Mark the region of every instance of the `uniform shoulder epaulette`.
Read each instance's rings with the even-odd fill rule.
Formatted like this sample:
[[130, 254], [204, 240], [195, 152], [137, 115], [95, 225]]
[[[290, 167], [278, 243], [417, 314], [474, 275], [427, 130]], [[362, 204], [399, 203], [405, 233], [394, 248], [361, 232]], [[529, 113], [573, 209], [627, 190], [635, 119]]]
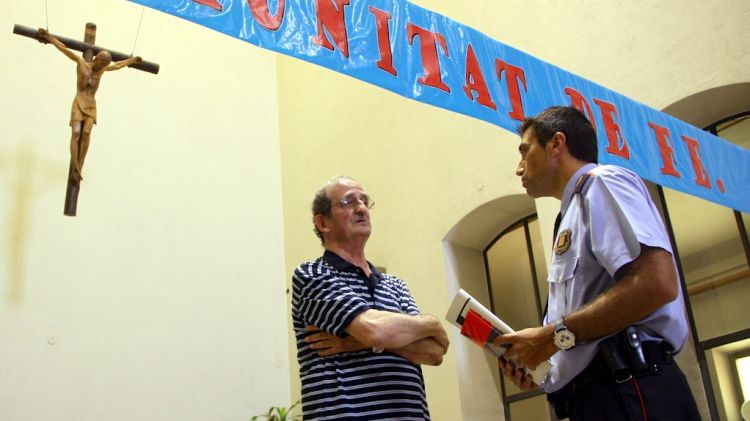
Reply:
[[591, 177], [595, 177], [596, 175], [589, 171], [581, 175], [576, 182], [574, 192], [574, 194], [581, 194], [581, 193], [587, 182]]

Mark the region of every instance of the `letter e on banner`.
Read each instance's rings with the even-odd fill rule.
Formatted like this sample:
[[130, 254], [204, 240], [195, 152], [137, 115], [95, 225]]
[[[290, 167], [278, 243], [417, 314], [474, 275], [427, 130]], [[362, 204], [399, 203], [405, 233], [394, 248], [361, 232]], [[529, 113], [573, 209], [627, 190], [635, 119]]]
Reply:
[[599, 106], [605, 128], [608, 144], [606, 148], [606, 151], [611, 154], [616, 155], [629, 160], [631, 158], [627, 141], [622, 134], [621, 129], [615, 120], [618, 116], [619, 118], [617, 110], [614, 104], [610, 103], [594, 98], [594, 102]]

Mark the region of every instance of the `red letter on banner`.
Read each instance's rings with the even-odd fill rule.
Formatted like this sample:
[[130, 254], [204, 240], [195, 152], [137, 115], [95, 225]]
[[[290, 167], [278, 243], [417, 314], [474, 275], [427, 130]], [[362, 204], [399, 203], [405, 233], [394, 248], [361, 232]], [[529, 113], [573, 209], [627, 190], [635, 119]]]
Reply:
[[474, 97], [472, 91], [477, 93], [476, 101], [480, 104], [495, 110], [498, 109], [491, 98], [482, 72], [472, 46], [470, 43], [468, 46], [466, 57], [466, 69], [464, 91], [469, 99], [473, 101]]
[[283, 19], [285, 8], [285, 0], [279, 0], [277, 8], [276, 16], [271, 15], [268, 9], [268, 0], [247, 0], [255, 20], [268, 30], [275, 31], [280, 27]]
[[[608, 146], [605, 148], [608, 153], [622, 157], [626, 159], [630, 159], [629, 148], [626, 140], [622, 133], [619, 125], [615, 122], [615, 118], [619, 117], [615, 105], [598, 99], [594, 98], [594, 102], [599, 106], [605, 128], [608, 141]], [[622, 144], [620, 148], [620, 140]]]
[[675, 159], [674, 151], [672, 146], [671, 135], [668, 129], [657, 125], [652, 122], [649, 122], [649, 126], [653, 129], [657, 139], [657, 143], [659, 148], [663, 165], [660, 173], [673, 176], [680, 178], [681, 176], [674, 166], [676, 160]]
[[407, 37], [410, 45], [413, 45], [413, 40], [415, 36], [419, 36], [421, 48], [421, 58], [425, 75], [418, 79], [419, 83], [440, 89], [446, 92], [450, 92], [450, 88], [442, 81], [439, 61], [437, 54], [437, 42], [441, 45], [446, 57], [450, 56], [449, 54], [444, 36], [439, 33], [434, 33], [410, 23], [407, 23]]
[[318, 34], [310, 40], [315, 44], [320, 45], [333, 51], [335, 49], [324, 33], [324, 26], [329, 32], [341, 51], [344, 57], [348, 58], [348, 42], [345, 23], [344, 22], [344, 6], [349, 5], [349, 0], [335, 0], [335, 5], [329, 0], [316, 0], [316, 11], [318, 22]]
[[524, 92], [527, 88], [525, 76], [523, 69], [519, 67], [513, 66], [503, 61], [497, 59], [495, 61], [498, 79], [502, 79], [502, 72], [506, 71], [506, 87], [507, 87], [511, 102], [512, 110], [509, 114], [510, 117], [519, 121], [523, 121], [525, 117], [524, 114], [522, 101], [519, 86], [517, 81], [520, 79], [523, 85]]
[[711, 188], [711, 184], [708, 173], [703, 164], [700, 155], [700, 146], [698, 141], [687, 136], [683, 135], [682, 138], [686, 143], [689, 150], [694, 171], [696, 175], [695, 183], [706, 188]]
[[592, 125], [592, 126], [596, 132], [596, 125], [594, 116], [589, 103], [581, 93], [574, 89], [567, 86], [564, 90], [571, 100], [571, 105], [575, 108], [584, 113]]
[[389, 27], [388, 22], [391, 18], [391, 14], [387, 12], [378, 9], [372, 6], [369, 6], [369, 10], [375, 16], [378, 39], [378, 43], [380, 54], [380, 59], [377, 63], [378, 67], [396, 76], [397, 74], [392, 62], [392, 54], [389, 35]]
[[219, 11], [222, 11], [222, 7], [218, 2], [217, 0], [192, 0], [196, 3], [198, 3], [212, 8]]

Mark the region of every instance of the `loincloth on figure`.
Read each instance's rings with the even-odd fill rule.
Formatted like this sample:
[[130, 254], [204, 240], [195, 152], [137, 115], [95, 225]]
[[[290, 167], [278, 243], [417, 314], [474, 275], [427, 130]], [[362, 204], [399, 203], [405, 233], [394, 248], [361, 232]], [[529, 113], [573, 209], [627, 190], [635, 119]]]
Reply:
[[78, 97], [75, 97], [72, 105], [71, 110], [70, 125], [72, 126], [74, 122], [80, 122], [84, 121], [89, 118], [93, 119], [95, 125], [97, 121], [96, 104], [95, 100], [88, 103], [82, 104]]

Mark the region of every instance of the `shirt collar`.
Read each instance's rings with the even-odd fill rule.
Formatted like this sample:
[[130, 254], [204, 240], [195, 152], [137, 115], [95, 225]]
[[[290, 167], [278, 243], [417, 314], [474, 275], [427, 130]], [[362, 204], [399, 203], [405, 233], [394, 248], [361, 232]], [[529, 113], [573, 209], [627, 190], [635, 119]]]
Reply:
[[564, 214], [571, 200], [573, 195], [576, 188], [576, 185], [580, 177], [587, 172], [592, 170], [598, 166], [594, 163], [589, 163], [579, 168], [567, 182], [565, 187], [563, 193], [561, 200], [561, 213]]
[[[340, 271], [358, 272], [359, 267], [349, 262], [334, 252], [329, 250], [325, 250], [322, 258], [328, 263], [336, 269]], [[368, 260], [368, 265], [372, 273], [379, 279], [383, 276]]]

